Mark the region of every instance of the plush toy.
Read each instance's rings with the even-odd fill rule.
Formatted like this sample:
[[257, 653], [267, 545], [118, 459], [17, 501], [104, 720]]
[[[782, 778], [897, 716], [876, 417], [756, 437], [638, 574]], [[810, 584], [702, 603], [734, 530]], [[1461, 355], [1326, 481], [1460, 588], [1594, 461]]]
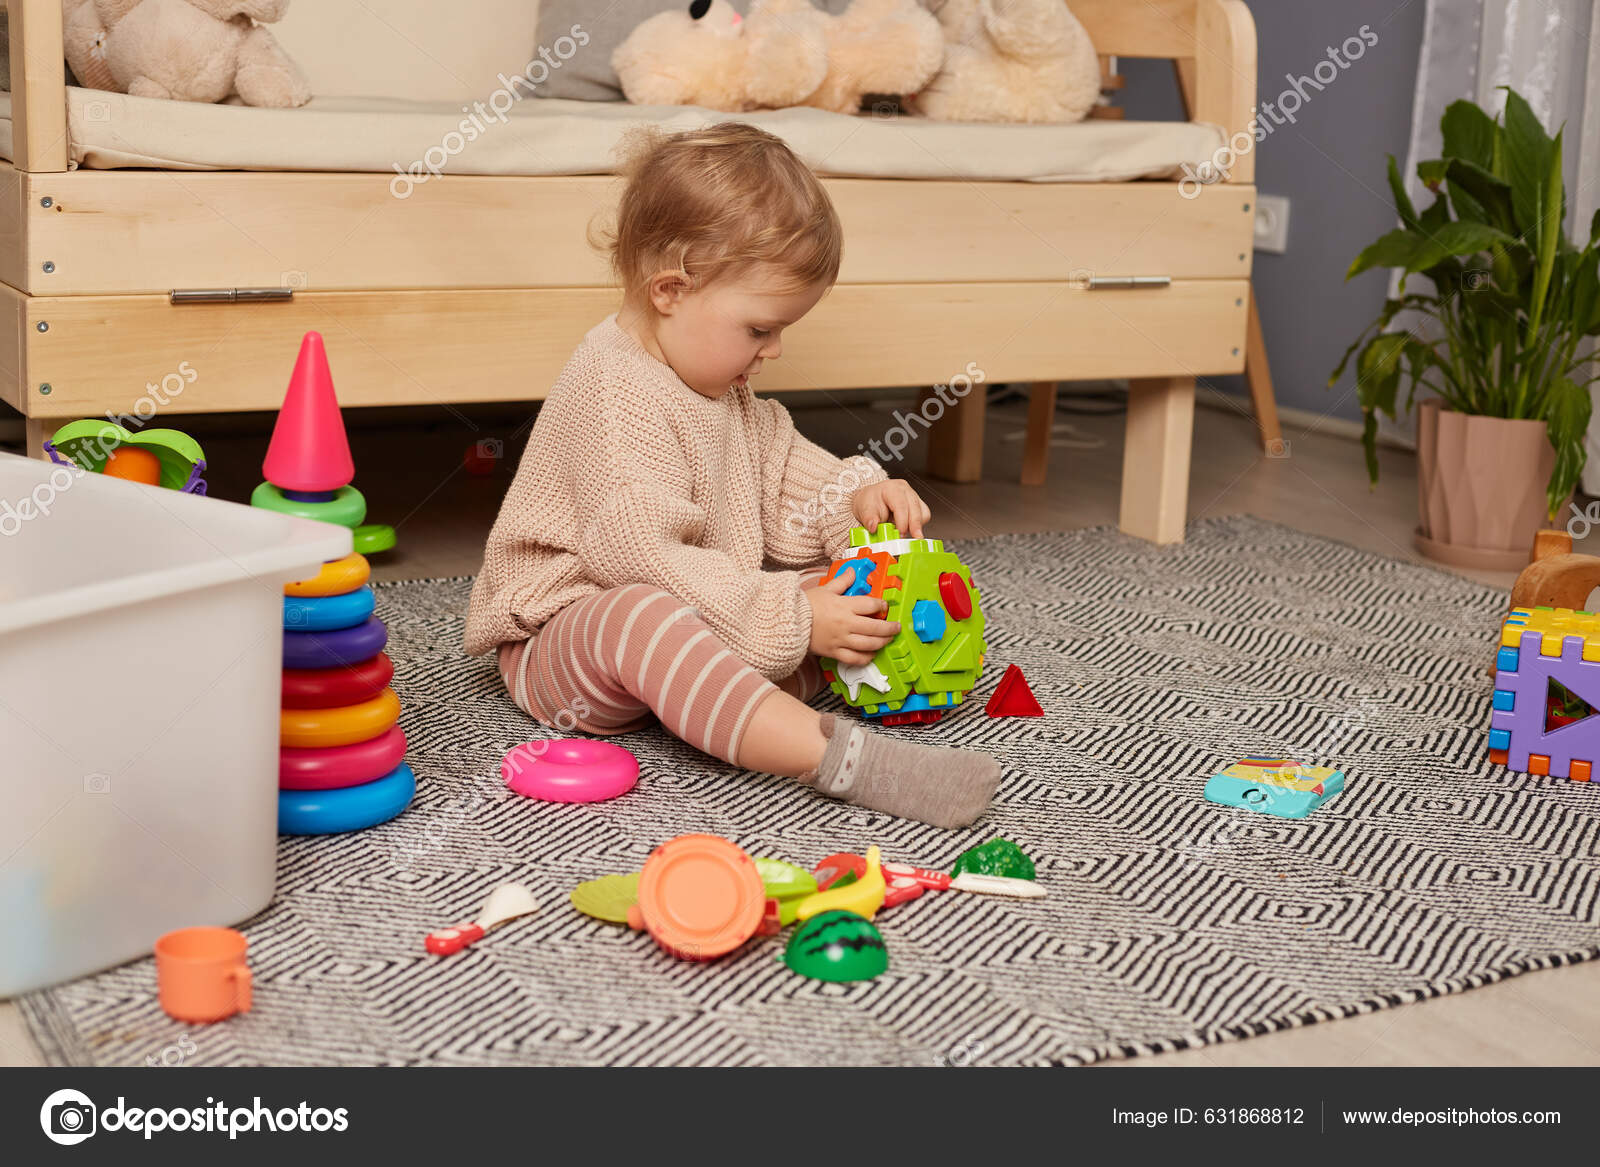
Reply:
[[814, 8], [809, 0], [753, 0], [746, 19], [723, 0], [694, 0], [685, 9], [657, 14], [640, 23], [616, 50], [611, 61], [629, 101], [641, 104], [690, 104], [730, 112], [806, 104], [843, 113], [858, 112], [863, 95], [907, 93], [934, 77], [945, 51], [937, 20], [914, 0], [857, 0], [837, 17]]
[[944, 65], [930, 83], [908, 102], [913, 111], [933, 119], [950, 121], [1062, 123], [1081, 120], [1098, 100], [1101, 78], [1098, 56], [1087, 32], [1062, 0], [945, 0], [936, 13], [946, 39]]
[[771, 0], [754, 0], [747, 20], [723, 0], [695, 0], [684, 9], [659, 13], [641, 22], [616, 49], [611, 60], [627, 99], [634, 104], [691, 105], [731, 112], [796, 105], [821, 84], [827, 72], [826, 43], [818, 11], [779, 15], [768, 11]]
[[[827, 74], [822, 84], [801, 104], [852, 115], [860, 110], [864, 95], [898, 95], [914, 93], [932, 80], [939, 71], [945, 56], [944, 36], [937, 20], [915, 0], [855, 0], [842, 14], [815, 13], [821, 20], [827, 39]], [[801, 9], [810, 9], [809, 0], [780, 0], [786, 18]]]
[[312, 97], [306, 80], [269, 31], [255, 22], [274, 23], [284, 16], [289, 0], [63, 0], [65, 56], [74, 74], [86, 86], [139, 96], [213, 103], [236, 93], [247, 105], [288, 108], [304, 105]]

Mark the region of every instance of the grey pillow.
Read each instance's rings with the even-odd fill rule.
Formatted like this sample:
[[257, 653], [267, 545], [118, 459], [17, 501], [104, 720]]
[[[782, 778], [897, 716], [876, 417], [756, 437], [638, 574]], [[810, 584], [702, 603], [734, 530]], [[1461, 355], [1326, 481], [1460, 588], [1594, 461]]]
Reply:
[[[542, 58], [552, 64], [546, 79], [534, 88], [535, 96], [593, 101], [625, 101], [618, 78], [610, 65], [613, 52], [641, 21], [660, 12], [689, 7], [691, 0], [616, 0], [603, 6], [592, 0], [541, 0], [534, 59]], [[815, 7], [834, 14], [843, 12], [852, 0], [811, 0]], [[742, 0], [733, 6], [742, 14], [747, 14], [748, 5]], [[584, 35], [588, 43], [579, 43]]]

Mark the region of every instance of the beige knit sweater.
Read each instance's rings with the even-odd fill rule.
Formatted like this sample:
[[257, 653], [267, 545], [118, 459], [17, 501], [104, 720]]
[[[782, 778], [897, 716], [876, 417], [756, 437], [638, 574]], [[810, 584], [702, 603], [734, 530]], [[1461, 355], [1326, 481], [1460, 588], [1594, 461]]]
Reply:
[[[800, 666], [809, 647], [812, 615], [796, 570], [830, 560], [848, 547], [853, 490], [886, 477], [881, 467], [863, 455], [839, 460], [799, 434], [784, 407], [741, 387], [713, 401], [695, 392], [618, 324], [614, 313], [586, 333], [544, 403], [492, 531], [469, 604], [464, 646], [473, 656], [530, 636], [547, 620], [578, 598], [630, 583], [650, 583], [692, 605], [735, 653], [770, 680], [787, 676]], [[789, 570], [764, 571], [764, 560]]]

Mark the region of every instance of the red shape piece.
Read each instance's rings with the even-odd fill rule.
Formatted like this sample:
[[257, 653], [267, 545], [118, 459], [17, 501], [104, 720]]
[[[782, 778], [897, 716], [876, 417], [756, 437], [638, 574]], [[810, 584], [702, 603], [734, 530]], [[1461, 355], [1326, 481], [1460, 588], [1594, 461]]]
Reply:
[[1033, 694], [1024, 675], [1018, 666], [1010, 664], [985, 708], [988, 717], [1043, 717], [1043, 711]]
[[350, 484], [354, 476], [354, 467], [321, 336], [315, 330], [305, 334], [263, 464], [263, 477], [278, 488], [299, 491], [333, 491]]
[[964, 620], [970, 617], [973, 609], [970, 593], [965, 582], [957, 572], [943, 572], [939, 578], [939, 592], [945, 608], [955, 620]]
[[937, 722], [943, 716], [943, 710], [926, 709], [885, 715], [879, 719], [882, 725], [895, 725], [913, 723], [928, 723]]

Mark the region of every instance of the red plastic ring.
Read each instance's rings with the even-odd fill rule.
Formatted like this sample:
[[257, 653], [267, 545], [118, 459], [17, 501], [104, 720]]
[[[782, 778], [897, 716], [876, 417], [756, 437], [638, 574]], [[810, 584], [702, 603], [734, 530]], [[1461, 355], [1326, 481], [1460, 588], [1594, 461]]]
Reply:
[[376, 780], [393, 771], [403, 759], [408, 742], [402, 729], [397, 724], [375, 738], [349, 745], [333, 747], [280, 749], [280, 788], [288, 790], [310, 790], [342, 788]]
[[386, 653], [380, 652], [375, 656], [350, 665], [319, 669], [282, 669], [282, 707], [294, 709], [327, 708], [356, 704], [376, 696], [388, 685], [394, 674], [394, 663]]

